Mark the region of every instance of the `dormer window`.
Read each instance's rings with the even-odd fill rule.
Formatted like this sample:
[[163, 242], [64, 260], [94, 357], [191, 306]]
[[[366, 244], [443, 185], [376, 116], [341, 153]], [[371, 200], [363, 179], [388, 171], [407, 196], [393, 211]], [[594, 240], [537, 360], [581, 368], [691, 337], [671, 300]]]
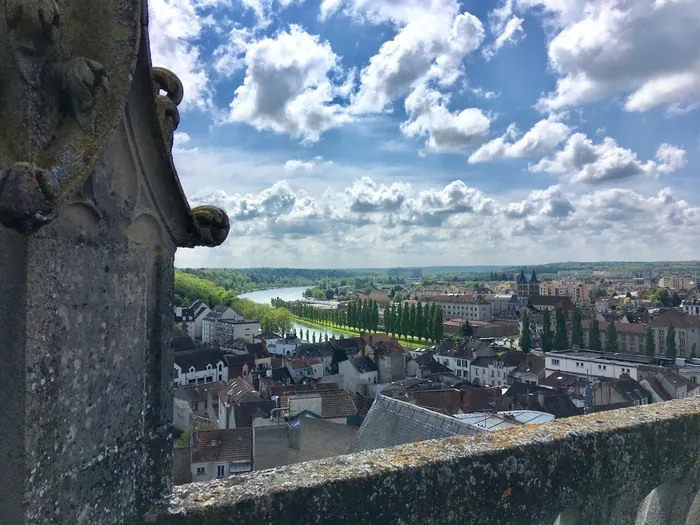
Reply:
[[195, 369], [192, 365], [189, 369], [189, 373], [194, 373], [195, 371]]
[[212, 368], [211, 364], [207, 364], [206, 368], [208, 369], [206, 370], [211, 370]]

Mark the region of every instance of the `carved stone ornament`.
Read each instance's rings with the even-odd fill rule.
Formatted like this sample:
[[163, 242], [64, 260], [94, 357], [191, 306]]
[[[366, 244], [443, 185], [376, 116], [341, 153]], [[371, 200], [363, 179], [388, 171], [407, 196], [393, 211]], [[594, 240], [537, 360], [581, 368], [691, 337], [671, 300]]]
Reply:
[[[177, 107], [183, 99], [184, 93], [183, 85], [177, 76], [169, 70], [161, 67], [153, 67], [153, 77], [156, 89], [156, 101], [159, 120], [164, 139], [169, 149], [173, 146], [174, 133], [178, 126], [180, 121], [179, 111]], [[166, 95], [161, 94], [162, 90]]]
[[[125, 105], [130, 95], [139, 56], [150, 64], [146, 26], [147, 10], [145, 0], [4, 0], [0, 5], [0, 224], [24, 234], [30, 234], [54, 219], [64, 204], [70, 203], [93, 173], [97, 162], [123, 118]], [[229, 220], [224, 211], [209, 207], [191, 210], [181, 189], [170, 154], [174, 132], [180, 121], [178, 107], [184, 96], [182, 83], [171, 71], [157, 67], [151, 69], [154, 88], [152, 115], [140, 114], [140, 119], [157, 118], [164, 142], [167, 174], [152, 174], [157, 177], [171, 177], [182, 201], [182, 220], [189, 225], [186, 238], [176, 239], [176, 244], [186, 246], [222, 244], [228, 234]]]
[[[58, 204], [82, 185], [92, 171], [95, 161], [119, 118], [129, 87], [140, 36], [141, 4], [139, 0], [104, 1], [97, 8], [94, 2], [75, 0], [5, 0], [0, 16], [0, 155], [0, 223], [21, 232], [31, 232], [53, 219]], [[98, 22], [101, 30], [93, 29]]]

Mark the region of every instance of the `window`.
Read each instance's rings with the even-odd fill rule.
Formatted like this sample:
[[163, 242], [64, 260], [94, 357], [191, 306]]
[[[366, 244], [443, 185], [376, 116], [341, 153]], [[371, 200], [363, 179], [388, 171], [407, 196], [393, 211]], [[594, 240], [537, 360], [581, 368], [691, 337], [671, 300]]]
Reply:
[[218, 376], [218, 381], [221, 382], [223, 381], [223, 377], [220, 373]]
[[217, 478], [223, 478], [225, 475], [225, 465], [218, 465], [217, 468]]
[[232, 474], [240, 472], [247, 472], [251, 471], [251, 466], [250, 462], [230, 462], [229, 465], [229, 473]]
[[175, 378], [179, 378], [179, 369], [175, 368], [174, 369], [174, 374]]
[[210, 383], [213, 382], [214, 376], [207, 376], [206, 379], [206, 383]]
[[189, 379], [188, 382], [188, 384], [195, 384], [195, 379]]
[[198, 411], [199, 403], [200, 402], [196, 401], [194, 403], [194, 410], [195, 412]]
[[648, 399], [642, 399], [641, 402], [642, 405], [647, 405], [648, 403]]
[[218, 370], [222, 370], [223, 369], [223, 365], [220, 361], [217, 366]]
[[552, 359], [552, 364], [555, 365], [559, 365], [559, 359]]
[[196, 475], [202, 475], [206, 474], [206, 467], [204, 466], [200, 467], [197, 467], [196, 470]]

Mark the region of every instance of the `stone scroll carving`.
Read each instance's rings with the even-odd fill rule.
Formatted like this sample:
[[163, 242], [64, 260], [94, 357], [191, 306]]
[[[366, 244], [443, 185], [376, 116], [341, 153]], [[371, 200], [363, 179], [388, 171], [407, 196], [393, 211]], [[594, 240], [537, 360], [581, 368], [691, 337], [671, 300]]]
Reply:
[[[183, 86], [180, 80], [174, 73], [167, 69], [160, 67], [154, 67], [152, 71], [156, 90], [156, 101], [159, 121], [164, 140], [170, 151], [173, 145], [174, 133], [178, 126], [180, 121], [179, 111], [177, 107], [182, 101], [184, 94]], [[161, 95], [161, 91], [165, 93]]]
[[[142, 0], [103, 1], [96, 9], [94, 3], [78, 0], [5, 0], [0, 11], [0, 166], [0, 223], [21, 232], [31, 232], [54, 219], [56, 207], [65, 196], [80, 188], [91, 172], [96, 159], [115, 126], [129, 89], [139, 42]], [[94, 29], [95, 22], [100, 23], [100, 31]]]

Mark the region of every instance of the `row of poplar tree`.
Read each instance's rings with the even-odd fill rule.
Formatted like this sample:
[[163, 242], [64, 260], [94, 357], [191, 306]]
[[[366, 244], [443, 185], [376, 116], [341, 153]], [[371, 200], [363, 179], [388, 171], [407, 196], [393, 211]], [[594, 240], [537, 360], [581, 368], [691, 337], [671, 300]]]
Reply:
[[[588, 340], [587, 344], [584, 337], [582, 325], [582, 317], [580, 311], [576, 310], [572, 313], [571, 334], [571, 340], [568, 335], [565, 315], [559, 307], [555, 312], [555, 328], [552, 332], [550, 312], [546, 310], [543, 315], [543, 327], [540, 339], [540, 346], [543, 352], [548, 352], [552, 350], [564, 350], [575, 346], [579, 348], [588, 348], [592, 350], [614, 353], [619, 351], [619, 346], [616, 325], [614, 321], [610, 321], [605, 332], [605, 345], [602, 344], [600, 327], [597, 319], [591, 319]], [[523, 317], [523, 326], [520, 336], [520, 349], [525, 353], [529, 353], [532, 348], [532, 338], [529, 314], [525, 313]], [[671, 358], [675, 358], [677, 354], [674, 324], [670, 323], [666, 330], [665, 355]], [[655, 355], [655, 348], [652, 328], [648, 325], [645, 331], [645, 353], [649, 356]], [[695, 353], [694, 347], [691, 354]]]
[[387, 307], [384, 312], [384, 326], [385, 332], [404, 338], [410, 337], [415, 338], [419, 341], [423, 339], [438, 342], [442, 340], [443, 334], [443, 312], [435, 303], [423, 305], [420, 301], [416, 303], [395, 303]]
[[[439, 342], [443, 336], [443, 317], [442, 310], [434, 304], [424, 304], [419, 302], [410, 304], [394, 303], [390, 304], [384, 311], [383, 331], [394, 336]], [[341, 328], [348, 327], [356, 330], [379, 331], [379, 307], [377, 302], [369, 299], [356, 299], [348, 303], [347, 310], [329, 309], [319, 309], [310, 304], [299, 302], [286, 302], [278, 298], [272, 301], [273, 307], [285, 307], [296, 317], [317, 323]]]

